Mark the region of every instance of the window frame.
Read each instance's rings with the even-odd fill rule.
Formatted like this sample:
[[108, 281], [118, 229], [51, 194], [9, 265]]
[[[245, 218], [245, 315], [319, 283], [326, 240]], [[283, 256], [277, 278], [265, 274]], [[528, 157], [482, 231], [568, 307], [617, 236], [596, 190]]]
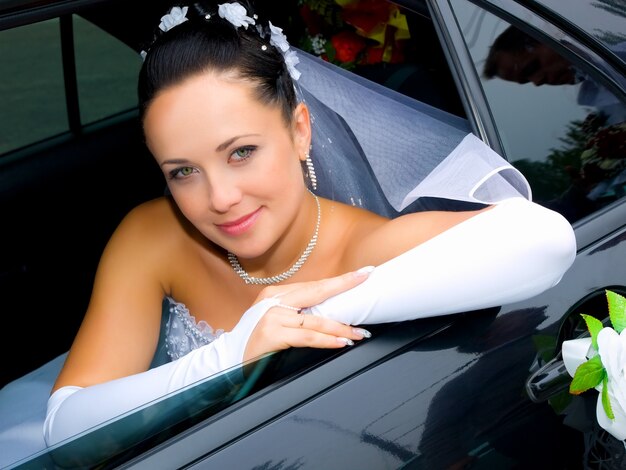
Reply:
[[[65, 111], [68, 122], [68, 130], [8, 150], [0, 154], [0, 165], [8, 161], [14, 161], [34, 152], [80, 137], [92, 129], [99, 129], [98, 123], [102, 121], [117, 120], [122, 116], [133, 118], [137, 115], [137, 111], [134, 107], [110, 114], [96, 121], [84, 123], [81, 119], [78, 79], [76, 63], [73, 15], [80, 15], [88, 8], [105, 3], [112, 3], [105, 0], [84, 0], [43, 6], [36, 8], [29, 8], [30, 1], [14, 7], [19, 11], [15, 11], [10, 8], [5, 11], [0, 10], [0, 32], [7, 30], [14, 29], [49, 20], [58, 20], [64, 93]], [[107, 31], [101, 30], [106, 34], [111, 34]]]
[[[626, 103], [626, 76], [612, 65], [613, 54], [608, 52], [592, 37], [589, 44], [580, 41], [590, 36], [581, 33], [575, 25], [567, 24], [560, 18], [554, 24], [552, 16], [545, 13], [544, 9], [534, 10], [509, 0], [467, 0], [492, 14], [525, 31], [532, 30], [533, 34], [543, 38], [546, 43], [573, 63], [585, 63], [585, 69], [592, 71], [594, 78], [619, 98]], [[497, 124], [492, 113], [470, 53], [467, 48], [450, 0], [443, 2], [432, 0], [426, 0], [445, 51], [454, 77], [462, 94], [468, 118], [476, 134], [498, 153], [508, 160], [508, 156], [502, 144]], [[579, 251], [623, 226], [626, 219], [626, 198], [622, 198], [573, 223]]]

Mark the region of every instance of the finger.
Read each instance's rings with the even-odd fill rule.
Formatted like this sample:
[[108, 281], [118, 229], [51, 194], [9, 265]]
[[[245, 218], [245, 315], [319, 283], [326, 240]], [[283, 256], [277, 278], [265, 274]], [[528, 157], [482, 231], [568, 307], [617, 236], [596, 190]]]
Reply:
[[314, 281], [295, 282], [290, 284], [285, 284], [278, 286], [269, 286], [264, 288], [259, 296], [259, 299], [264, 299], [272, 297], [280, 297], [281, 301], [286, 296], [294, 292], [311, 291], [318, 291], [317, 297], [324, 297], [322, 300], [355, 287], [365, 280], [374, 269], [374, 266], [367, 266], [358, 270], [325, 279]]
[[285, 329], [283, 339], [286, 347], [307, 347], [327, 349], [332, 349], [341, 348], [347, 346], [351, 346], [354, 344], [354, 340], [344, 337], [340, 337], [316, 331], [305, 329]]
[[356, 328], [331, 319], [303, 314], [297, 314], [287, 317], [283, 317], [283, 326], [299, 329], [309, 330], [337, 337], [342, 337], [354, 340], [359, 340], [365, 338], [371, 337], [371, 334], [366, 330], [362, 328]]
[[281, 303], [297, 307], [308, 307], [319, 303], [331, 297], [354, 287], [361, 283], [367, 278], [373, 267], [367, 267], [360, 270], [321, 280], [294, 284], [295, 288], [283, 293], [279, 294]]

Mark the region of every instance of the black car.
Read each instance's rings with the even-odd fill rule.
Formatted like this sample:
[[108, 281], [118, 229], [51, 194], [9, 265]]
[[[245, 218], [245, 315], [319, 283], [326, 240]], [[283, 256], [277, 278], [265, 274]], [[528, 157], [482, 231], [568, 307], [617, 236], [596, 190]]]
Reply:
[[[357, 20], [342, 16], [346, 1], [259, 2], [276, 24], [283, 25], [291, 44], [454, 117], [520, 170], [530, 183], [535, 201], [562, 213], [574, 226], [578, 250], [576, 261], [558, 285], [531, 299], [495, 308], [373, 327], [373, 337], [343, 351], [288, 350], [190, 388], [47, 450], [27, 439], [42, 423], [53, 376], [70, 345], [86, 309], [99, 256], [118, 222], [135, 205], [163, 194], [166, 183], [143, 142], [136, 104], [136, 77], [141, 64], [139, 53], [170, 2], [123, 2], [119, 0], [0, 0], [0, 204], [3, 224], [0, 233], [0, 278], [3, 362], [0, 375], [0, 465], [12, 468], [248, 468], [253, 469], [411, 468], [430, 469], [491, 468], [625, 468], [625, 447], [596, 425], [594, 391], [575, 397], [566, 392], [570, 379], [558, 359], [562, 342], [585, 333], [580, 312], [606, 319], [606, 288], [626, 295], [626, 75], [626, 9], [620, 0], [413, 0], [352, 2], [373, 27], [364, 33]], [[518, 57], [512, 72], [492, 60], [514, 40], [522, 41], [524, 58]], [[550, 54], [549, 65], [566, 64], [566, 72], [542, 73], [547, 58], [534, 53]], [[357, 37], [357, 53], [340, 40]]]

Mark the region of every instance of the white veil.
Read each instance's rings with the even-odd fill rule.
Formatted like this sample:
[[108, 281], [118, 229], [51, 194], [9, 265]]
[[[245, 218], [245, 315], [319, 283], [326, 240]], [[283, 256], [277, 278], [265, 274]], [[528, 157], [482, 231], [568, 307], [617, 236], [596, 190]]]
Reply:
[[351, 73], [302, 51], [298, 51], [300, 62], [297, 67], [302, 74], [296, 86], [299, 96], [310, 108], [313, 132], [311, 153], [318, 181], [318, 194], [331, 199], [363, 207], [389, 217], [424, 209], [419, 198], [435, 198], [481, 204], [492, 204], [511, 197], [520, 196], [531, 199], [530, 186], [522, 174], [471, 133], [469, 123], [463, 119], [415, 100]]

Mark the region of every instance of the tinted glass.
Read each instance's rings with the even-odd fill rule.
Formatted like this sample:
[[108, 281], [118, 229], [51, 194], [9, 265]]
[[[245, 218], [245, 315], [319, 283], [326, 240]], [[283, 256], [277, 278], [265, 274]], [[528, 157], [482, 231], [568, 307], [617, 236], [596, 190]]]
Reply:
[[531, 185], [535, 201], [559, 211], [572, 223], [623, 196], [626, 179], [626, 158], [624, 144], [626, 140], [626, 106], [599, 83], [583, 62], [572, 63], [538, 37], [532, 37], [493, 15], [464, 0], [454, 0], [452, 4], [497, 125], [508, 160], [524, 173]]
[[381, 1], [341, 2], [308, 0], [298, 2], [290, 2], [289, 6], [281, 7], [277, 14], [288, 16], [279, 22], [287, 26], [285, 30], [291, 44], [356, 74], [425, 103], [465, 118], [465, 113], [432, 22], [423, 4], [421, 14], [391, 2]]
[[136, 83], [141, 61], [137, 53], [117, 39], [75, 14], [73, 20], [77, 78], [80, 104], [81, 120], [83, 124], [89, 123], [137, 106]]
[[69, 129], [66, 110], [60, 41], [59, 20], [51, 20], [0, 32], [0, 61], [2, 68], [0, 75], [0, 101], [3, 105], [0, 109], [0, 153], [4, 153], [61, 133]]
[[543, 4], [601, 41], [619, 57], [624, 63], [626, 60], [626, 5], [623, 0], [596, 0], [592, 2], [585, 0], [538, 0]]

